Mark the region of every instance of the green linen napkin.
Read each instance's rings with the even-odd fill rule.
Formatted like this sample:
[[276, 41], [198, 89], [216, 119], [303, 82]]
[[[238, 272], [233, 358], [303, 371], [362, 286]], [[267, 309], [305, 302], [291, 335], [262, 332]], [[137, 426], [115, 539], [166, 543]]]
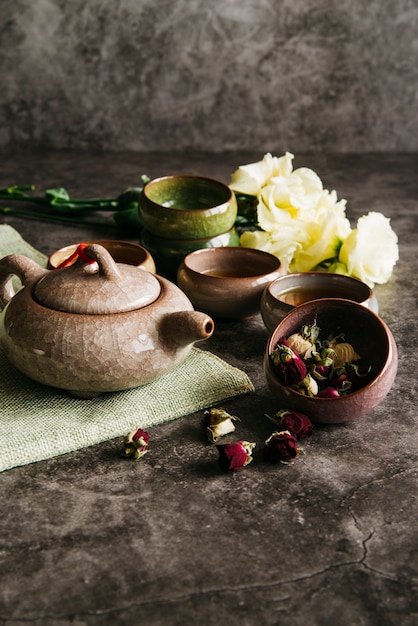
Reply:
[[[142, 387], [117, 393], [103, 394], [91, 400], [76, 399], [63, 392], [39, 384], [29, 379], [14, 368], [0, 349], [0, 471], [61, 455], [125, 435], [132, 429], [138, 427], [146, 428], [172, 420], [254, 391], [254, 386], [246, 374], [209, 352], [194, 347], [186, 360], [170, 372], [159, 379]], [[23, 240], [13, 228], [0, 224], [0, 258], [11, 253], [27, 254], [45, 266], [47, 259]]]
[[32, 259], [37, 262], [43, 267], [47, 267], [47, 257], [43, 254], [27, 243], [15, 229], [8, 225], [4, 224], [0, 226], [0, 259], [10, 254], [22, 254]]

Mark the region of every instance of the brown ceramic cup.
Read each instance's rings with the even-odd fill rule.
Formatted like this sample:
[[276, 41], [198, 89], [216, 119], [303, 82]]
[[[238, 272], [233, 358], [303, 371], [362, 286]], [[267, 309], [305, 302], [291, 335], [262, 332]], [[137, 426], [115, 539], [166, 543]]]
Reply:
[[191, 253], [184, 258], [177, 273], [177, 284], [187, 295], [195, 307], [217, 318], [236, 319], [249, 317], [259, 312], [261, 296], [267, 284], [274, 280], [284, 272], [279, 259], [269, 253], [254, 249], [233, 246], [227, 247], [201, 249]]
[[343, 275], [323, 272], [290, 273], [280, 277], [268, 285], [263, 293], [260, 305], [262, 317], [266, 327], [271, 331], [293, 308], [311, 300], [326, 298], [341, 298], [351, 300], [362, 304], [378, 314], [378, 302], [373, 290], [365, 283], [355, 278]]

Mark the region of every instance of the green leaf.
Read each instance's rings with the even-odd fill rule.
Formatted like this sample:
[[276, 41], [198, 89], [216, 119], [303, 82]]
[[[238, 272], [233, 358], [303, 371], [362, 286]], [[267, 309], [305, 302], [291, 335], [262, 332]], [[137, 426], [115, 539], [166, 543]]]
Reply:
[[127, 189], [118, 196], [117, 201], [119, 210], [132, 209], [136, 206], [137, 209], [140, 196], [142, 192], [142, 187], [133, 187]]
[[56, 203], [66, 202], [70, 201], [70, 197], [66, 189], [61, 187], [62, 188], [50, 189], [45, 190], [45, 198], [53, 205], [58, 204]]
[[142, 225], [140, 220], [137, 206], [133, 203], [130, 208], [115, 212], [113, 215], [114, 220], [120, 229], [128, 231], [140, 231]]

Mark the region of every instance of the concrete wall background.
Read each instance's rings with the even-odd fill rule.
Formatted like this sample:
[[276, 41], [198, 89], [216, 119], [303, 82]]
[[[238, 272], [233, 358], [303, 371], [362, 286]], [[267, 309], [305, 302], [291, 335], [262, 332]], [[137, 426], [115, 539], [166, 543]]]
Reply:
[[418, 0], [0, 0], [0, 149], [55, 148], [97, 150], [244, 150], [309, 152], [322, 150], [342, 152], [367, 151], [417, 151], [418, 143]]

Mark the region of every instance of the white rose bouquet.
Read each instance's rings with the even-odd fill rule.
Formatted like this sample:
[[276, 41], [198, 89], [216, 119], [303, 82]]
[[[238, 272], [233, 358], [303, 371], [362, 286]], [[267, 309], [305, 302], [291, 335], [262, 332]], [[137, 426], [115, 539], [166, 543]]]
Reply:
[[287, 153], [281, 157], [274, 157], [268, 152], [261, 161], [239, 167], [231, 176], [230, 187], [238, 194], [255, 198], [258, 230], [249, 230], [242, 233], [240, 240], [242, 246], [261, 249], [271, 253], [279, 258], [288, 272], [299, 272], [321, 270], [354, 276], [371, 286], [388, 281], [399, 256], [397, 235], [390, 226], [390, 220], [380, 213], [372, 212], [358, 219], [357, 228], [353, 230], [345, 214], [346, 200], [338, 200], [336, 192], [324, 189], [321, 179], [313, 170], [303, 167], [294, 170], [292, 162], [294, 155]]

